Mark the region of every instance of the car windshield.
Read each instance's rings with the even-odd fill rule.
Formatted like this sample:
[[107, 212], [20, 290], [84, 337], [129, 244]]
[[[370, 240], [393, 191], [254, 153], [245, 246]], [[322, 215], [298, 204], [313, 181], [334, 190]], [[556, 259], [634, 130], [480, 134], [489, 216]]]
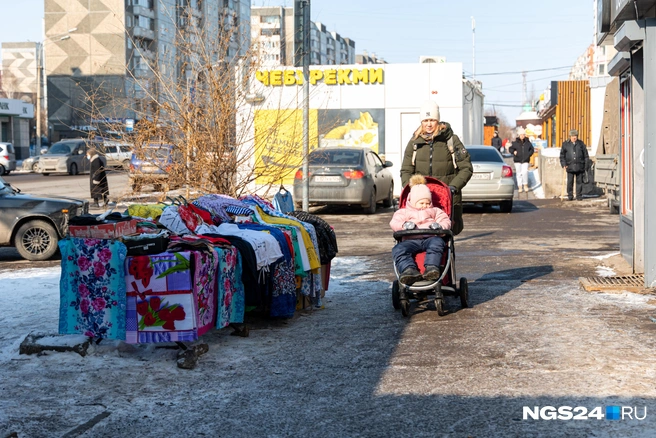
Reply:
[[360, 165], [362, 160], [362, 151], [356, 150], [314, 150], [309, 156], [309, 165], [326, 165], [330, 164], [343, 165]]
[[72, 145], [65, 143], [56, 143], [45, 153], [48, 154], [70, 154], [72, 149]]
[[481, 162], [503, 162], [503, 159], [500, 155], [497, 150], [492, 147], [487, 148], [476, 148], [468, 149], [472, 162], [476, 161]]

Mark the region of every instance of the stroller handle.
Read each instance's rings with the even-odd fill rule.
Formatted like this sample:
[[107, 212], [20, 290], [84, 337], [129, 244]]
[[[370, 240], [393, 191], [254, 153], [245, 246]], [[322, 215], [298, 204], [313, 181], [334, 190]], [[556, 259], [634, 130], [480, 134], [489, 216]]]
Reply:
[[400, 241], [404, 237], [423, 235], [436, 236], [444, 236], [453, 237], [453, 234], [451, 230], [446, 230], [442, 229], [438, 230], [428, 229], [413, 229], [411, 230], [403, 230], [394, 232], [393, 236], [395, 240]]

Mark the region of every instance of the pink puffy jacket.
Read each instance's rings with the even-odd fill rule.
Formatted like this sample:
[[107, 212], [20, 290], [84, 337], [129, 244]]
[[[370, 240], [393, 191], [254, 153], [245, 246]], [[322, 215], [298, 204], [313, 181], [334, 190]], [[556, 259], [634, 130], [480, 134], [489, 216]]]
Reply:
[[419, 229], [428, 229], [430, 225], [435, 222], [441, 225], [443, 229], [451, 229], [451, 221], [446, 213], [436, 206], [421, 210], [414, 208], [408, 201], [405, 208], [401, 208], [395, 212], [391, 221], [390, 222], [390, 226], [393, 231], [399, 231], [403, 229], [402, 225], [407, 221], [413, 222]]

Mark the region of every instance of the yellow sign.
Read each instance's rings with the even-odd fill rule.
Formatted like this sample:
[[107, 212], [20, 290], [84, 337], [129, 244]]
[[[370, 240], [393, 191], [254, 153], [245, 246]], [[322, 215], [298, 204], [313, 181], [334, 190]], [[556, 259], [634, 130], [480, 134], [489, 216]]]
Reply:
[[[303, 110], [257, 110], [254, 117], [255, 139], [255, 162], [256, 184], [267, 184], [274, 183], [293, 184], [296, 171], [303, 165]], [[312, 150], [317, 147], [318, 118], [316, 109], [309, 111], [309, 149]]]
[[378, 154], [378, 123], [374, 121], [369, 112], [360, 112], [359, 118], [353, 121], [349, 120], [343, 125], [335, 127], [320, 139], [320, 147], [335, 146], [364, 146], [372, 148]]
[[[341, 69], [309, 70], [309, 81], [311, 85], [315, 85], [320, 82], [330, 85], [350, 85], [362, 83], [367, 84], [383, 84], [383, 68], [369, 68], [367, 69]], [[261, 70], [256, 72], [256, 79], [266, 86], [280, 86], [303, 85], [303, 77], [302, 70]]]

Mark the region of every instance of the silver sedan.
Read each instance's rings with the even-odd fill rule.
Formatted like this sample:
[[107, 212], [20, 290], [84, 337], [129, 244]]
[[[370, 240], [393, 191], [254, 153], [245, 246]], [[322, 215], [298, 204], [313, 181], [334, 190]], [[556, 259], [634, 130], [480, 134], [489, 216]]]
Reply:
[[[387, 169], [393, 165], [388, 161], [383, 162], [377, 154], [369, 148], [361, 147], [327, 147], [316, 149], [309, 154], [309, 204], [315, 204], [332, 205], [336, 204], [347, 205], [360, 205], [368, 215], [374, 213], [378, 202], [382, 202], [384, 207], [392, 206], [394, 189], [392, 173]], [[299, 169], [296, 174], [294, 185], [294, 198], [297, 204], [301, 203], [303, 190], [302, 185], [303, 169]]]
[[511, 212], [513, 204], [514, 186], [513, 169], [505, 163], [502, 155], [493, 146], [477, 145], [465, 146], [470, 154], [474, 172], [472, 178], [462, 190], [462, 203], [477, 203], [499, 205], [501, 212]]

